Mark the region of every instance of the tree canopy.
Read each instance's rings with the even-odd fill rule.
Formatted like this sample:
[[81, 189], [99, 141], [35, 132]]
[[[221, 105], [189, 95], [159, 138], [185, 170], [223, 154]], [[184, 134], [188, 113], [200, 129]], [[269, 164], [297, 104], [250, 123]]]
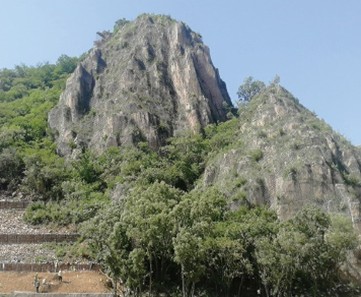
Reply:
[[262, 81], [254, 80], [254, 78], [250, 76], [250, 77], [245, 78], [243, 83], [239, 88], [237, 93], [240, 103], [244, 103], [249, 102], [252, 98], [263, 90], [266, 86]]

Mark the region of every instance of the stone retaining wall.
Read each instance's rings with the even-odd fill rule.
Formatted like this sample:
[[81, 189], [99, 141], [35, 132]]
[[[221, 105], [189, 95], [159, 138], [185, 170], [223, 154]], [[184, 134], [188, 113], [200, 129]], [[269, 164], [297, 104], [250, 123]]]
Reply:
[[18, 297], [40, 297], [38, 296], [45, 297], [111, 297], [114, 295], [111, 293], [64, 293], [37, 293], [39, 294], [33, 293], [20, 292], [16, 292], [11, 296]]
[[20, 201], [4, 200], [0, 200], [0, 209], [24, 209], [29, 205], [30, 201]]
[[59, 270], [66, 271], [85, 271], [83, 270], [90, 271], [100, 271], [101, 269], [100, 265], [92, 263], [81, 263], [77, 264], [71, 263], [61, 263], [57, 264], [57, 269], [54, 262], [48, 263], [41, 263], [43, 264], [37, 263], [32, 264], [22, 263], [0, 263], [0, 272], [12, 271], [23, 272], [55, 272]]
[[56, 234], [49, 233], [45, 234], [0, 234], [0, 244], [31, 244], [36, 243], [34, 244], [49, 242], [73, 242], [77, 240], [79, 238], [79, 234]]

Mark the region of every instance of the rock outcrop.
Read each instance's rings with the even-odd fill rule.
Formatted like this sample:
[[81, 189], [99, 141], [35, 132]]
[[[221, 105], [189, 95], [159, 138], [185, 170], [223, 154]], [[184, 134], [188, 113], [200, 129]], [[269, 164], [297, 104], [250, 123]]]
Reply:
[[132, 22], [119, 22], [113, 33], [98, 33], [101, 38], [68, 80], [64, 91], [57, 106], [49, 113], [49, 123], [57, 138], [58, 152], [62, 155], [70, 155], [74, 149], [88, 148], [101, 153], [106, 147], [133, 144], [139, 141], [147, 141], [151, 147], [156, 148], [162, 145], [168, 137], [175, 135], [180, 131], [187, 129], [198, 131], [208, 124], [225, 120], [232, 105], [225, 86], [211, 60], [209, 50], [202, 42], [200, 35], [192, 31], [183, 23], [177, 22], [166, 16], [158, 16], [142, 15]]
[[361, 154], [359, 149], [353, 146], [341, 136], [333, 131], [328, 125], [301, 105], [289, 92], [277, 85], [272, 85], [254, 98], [246, 106], [241, 108], [238, 129], [235, 133], [234, 143], [215, 157], [208, 163], [203, 179], [203, 186], [217, 185], [236, 201], [235, 206], [245, 200], [251, 203], [268, 205], [275, 210], [281, 218], [291, 218], [298, 210], [307, 205], [316, 205], [330, 212], [340, 212], [345, 213], [351, 217], [355, 228], [361, 232], [361, 215], [360, 210], [361, 188]]

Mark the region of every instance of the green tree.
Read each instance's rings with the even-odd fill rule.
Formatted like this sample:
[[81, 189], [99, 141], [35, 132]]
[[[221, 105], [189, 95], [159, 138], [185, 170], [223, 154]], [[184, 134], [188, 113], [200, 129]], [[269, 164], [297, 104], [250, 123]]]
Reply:
[[198, 134], [196, 135], [190, 133], [174, 138], [172, 138], [167, 146], [162, 149], [162, 153], [166, 156], [166, 161], [170, 164], [166, 168], [165, 175], [168, 176], [169, 182], [174, 186], [182, 190], [187, 191], [191, 190], [193, 187], [195, 182], [204, 170], [206, 147], [202, 136]]
[[306, 236], [307, 242], [304, 247], [304, 254], [302, 266], [303, 284], [308, 284], [314, 295], [317, 295], [318, 292], [332, 292], [340, 282], [339, 273], [339, 267], [346, 259], [346, 253], [357, 246], [357, 239], [355, 235], [354, 230], [350, 221], [340, 215], [332, 216], [317, 208], [311, 207], [307, 207], [297, 214], [295, 218], [291, 222], [292, 226], [295, 230], [300, 231]]
[[256, 242], [257, 252], [256, 250], [257, 263], [259, 270], [259, 275], [264, 287], [267, 296], [292, 296], [292, 290], [298, 271], [302, 270], [302, 259], [308, 251], [304, 251], [304, 247], [307, 242], [307, 237], [300, 232], [295, 232], [286, 228], [281, 228], [276, 237], [264, 237]]
[[347, 258], [347, 252], [356, 248], [359, 242], [356, 232], [349, 217], [339, 214], [334, 214], [330, 216], [331, 221], [331, 225], [325, 235], [325, 240], [329, 247], [330, 259], [334, 261], [334, 273], [339, 269], [341, 264], [345, 262]]
[[127, 227], [127, 236], [133, 239], [134, 248], [142, 249], [147, 257], [146, 260], [149, 266], [149, 291], [152, 291], [153, 281], [154, 278], [161, 282], [164, 279], [172, 259], [173, 252], [172, 245], [172, 240], [175, 235], [175, 217], [171, 215], [174, 206], [178, 204], [182, 193], [178, 190], [162, 182], [157, 182], [147, 187], [141, 186], [134, 188], [126, 200], [122, 217]]
[[244, 230], [243, 225], [237, 222], [225, 221], [216, 223], [210, 236], [206, 238], [208, 273], [210, 279], [216, 286], [222, 288], [218, 295], [229, 296], [233, 281], [239, 278], [238, 291], [238, 296], [240, 296], [244, 279], [245, 276], [253, 274], [253, 266], [251, 262], [251, 259], [248, 254], [248, 241], [241, 235]]
[[[122, 212], [120, 206], [113, 205], [110, 207], [105, 209], [87, 223], [82, 226], [82, 233], [89, 246], [94, 258], [100, 263], [104, 265], [105, 269], [112, 279], [114, 292], [115, 296], [117, 293], [117, 285], [120, 280], [127, 282], [128, 277], [132, 277], [132, 285], [134, 285], [134, 281], [138, 286], [141, 282], [138, 278], [137, 280], [134, 272], [135, 268], [139, 266], [139, 263], [134, 263], [134, 260], [129, 259], [134, 256], [135, 251], [131, 257], [132, 246], [131, 239], [126, 235], [127, 227], [120, 218]], [[131, 261], [133, 265], [128, 265]], [[139, 270], [137, 274], [139, 275]]]
[[206, 269], [206, 248], [204, 239], [200, 231], [208, 228], [206, 224], [201, 227], [200, 223], [196, 228], [187, 229], [182, 227], [173, 241], [174, 249], [174, 261], [179, 264], [181, 269], [182, 293], [183, 297], [194, 297], [195, 285], [204, 276]]
[[6, 148], [1, 151], [0, 156], [0, 189], [5, 190], [13, 190], [20, 182], [23, 176], [24, 167], [24, 163], [22, 159], [19, 155], [15, 148], [11, 147], [10, 148]]
[[174, 261], [180, 265], [181, 272], [182, 290], [183, 297], [194, 296], [195, 288], [196, 283], [200, 281], [205, 274], [208, 261], [206, 243], [208, 237], [210, 236], [215, 222], [223, 220], [226, 210], [226, 198], [216, 188], [210, 188], [205, 191], [199, 191], [195, 190], [185, 195], [180, 203], [174, 207], [172, 214], [176, 219], [175, 223], [177, 232], [173, 240], [174, 252]]
[[96, 157], [89, 151], [85, 151], [77, 160], [72, 163], [73, 167], [75, 170], [74, 175], [78, 177], [85, 182], [91, 184], [89, 183], [101, 182], [100, 180], [100, 176], [102, 171], [100, 166], [99, 165], [96, 161]]
[[240, 103], [245, 103], [250, 101], [253, 97], [259, 93], [265, 88], [265, 84], [261, 81], [255, 80], [250, 76], [245, 79], [243, 83], [239, 88], [237, 93]]
[[43, 149], [38, 146], [34, 146], [33, 148], [25, 150], [23, 159], [25, 164], [24, 177], [22, 181], [21, 188], [23, 192], [34, 197], [35, 200], [41, 200], [46, 201], [50, 200], [57, 201], [63, 199], [62, 182], [67, 179], [70, 175], [64, 164], [64, 160], [58, 156], [52, 151], [47, 149]]
[[63, 74], [68, 74], [72, 73], [75, 69], [78, 63], [79, 59], [75, 57], [70, 57], [66, 55], [62, 54], [58, 59], [56, 63], [55, 72], [60, 75]]
[[339, 272], [339, 267], [346, 259], [346, 253], [352, 249], [357, 245], [357, 240], [351, 224], [338, 216], [331, 220], [329, 215], [317, 208], [308, 207], [299, 212], [292, 220], [283, 223], [276, 236], [264, 236], [256, 242], [256, 259], [259, 270], [259, 275], [265, 289], [267, 296], [292, 296], [296, 294], [312, 294], [312, 296], [320, 296], [323, 294], [333, 294], [337, 295], [337, 287], [340, 283]]

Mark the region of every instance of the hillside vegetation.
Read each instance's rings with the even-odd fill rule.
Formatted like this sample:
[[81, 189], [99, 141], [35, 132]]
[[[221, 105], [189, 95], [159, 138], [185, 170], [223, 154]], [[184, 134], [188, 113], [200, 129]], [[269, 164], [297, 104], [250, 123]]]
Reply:
[[[47, 127], [47, 112], [55, 103], [62, 89], [68, 71], [59, 73], [60, 62], [56, 65], [42, 65], [38, 67], [22, 66], [14, 70], [1, 70], [1, 83], [8, 77], [12, 77], [8, 85], [2, 84], [1, 103], [1, 190], [30, 196], [35, 201], [27, 210], [25, 219], [34, 224], [56, 223], [62, 225], [77, 224], [84, 238], [77, 251], [83, 256], [99, 261], [113, 278], [115, 282], [121, 280], [136, 294], [147, 291], [155, 293], [165, 291], [190, 296], [196, 295], [213, 296], [252, 295], [258, 289], [270, 296], [289, 296], [295, 294], [314, 292], [312, 296], [334, 296], [335, 292], [349, 289], [340, 286], [338, 269], [346, 257], [346, 252], [356, 246], [356, 237], [351, 224], [342, 215], [331, 216], [315, 208], [304, 209], [291, 220], [281, 222], [272, 210], [247, 202], [247, 194], [228, 195], [225, 189], [210, 186], [201, 189], [200, 179], [208, 163], [221, 153], [229, 150], [243, 140], [240, 131], [240, 120], [235, 118], [218, 125], [210, 125], [200, 134], [187, 133], [169, 140], [168, 144], [157, 151], [150, 150], [145, 142], [136, 146], [112, 148], [96, 158], [90, 151], [84, 151], [75, 160], [61, 158], [56, 155], [51, 132]], [[40, 79], [42, 71], [48, 71], [53, 79], [46, 81]], [[262, 157], [255, 150], [251, 156], [256, 162]], [[240, 186], [248, 181], [246, 177], [235, 180]], [[230, 206], [236, 202], [241, 206], [234, 210]], [[24, 91], [14, 96], [15, 90], [20, 88]], [[235, 134], [241, 136], [240, 140], [234, 141]]]
[[74, 69], [78, 61], [78, 58], [71, 58], [64, 55], [59, 58], [56, 65], [45, 64], [34, 67], [21, 65], [12, 70], [6, 69], [0, 70], [0, 163], [1, 170], [0, 175], [0, 190], [7, 191], [19, 190], [19, 186], [25, 186], [21, 189], [27, 194], [33, 191], [37, 194], [39, 193], [43, 196], [49, 195], [55, 198], [49, 189], [54, 187], [47, 182], [51, 177], [56, 167], [63, 171], [63, 162], [55, 153], [55, 147], [47, 123], [48, 112], [56, 103], [65, 84], [65, 79]]

